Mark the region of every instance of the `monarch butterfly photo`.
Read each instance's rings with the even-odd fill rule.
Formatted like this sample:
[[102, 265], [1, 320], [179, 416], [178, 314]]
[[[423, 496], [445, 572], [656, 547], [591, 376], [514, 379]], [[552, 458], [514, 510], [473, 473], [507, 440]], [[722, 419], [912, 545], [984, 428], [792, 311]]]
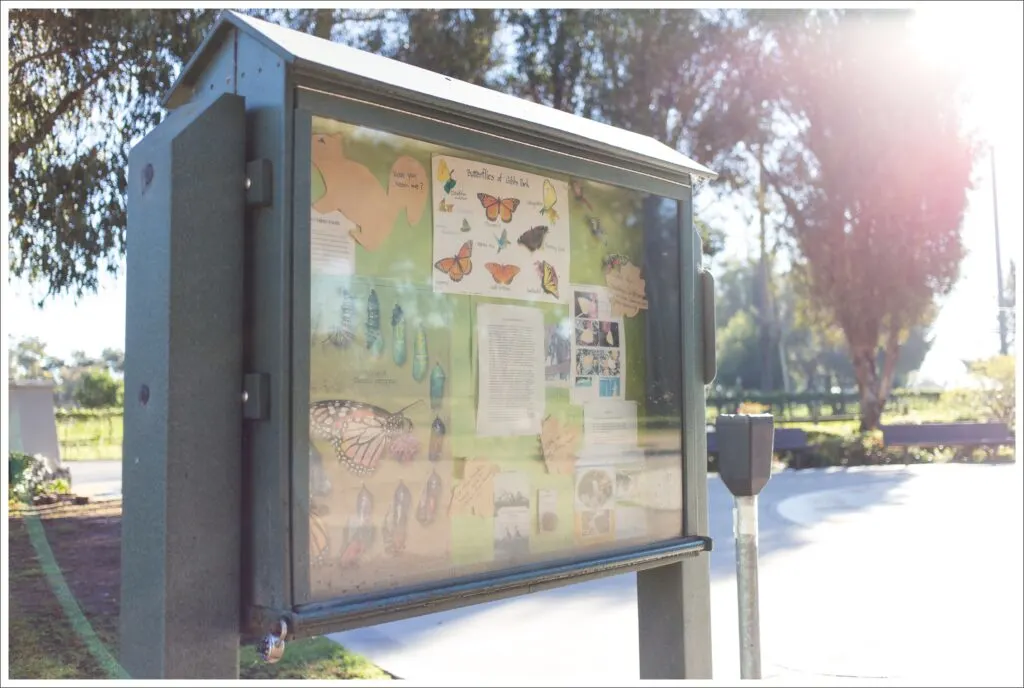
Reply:
[[404, 412], [418, 401], [394, 413], [367, 403], [348, 400], [323, 400], [310, 404], [310, 435], [312, 439], [330, 441], [338, 460], [351, 472], [358, 475], [368, 475], [376, 471], [381, 458], [395, 438], [414, 429], [412, 421], [404, 416]]
[[491, 222], [496, 222], [500, 219], [501, 222], [507, 223], [511, 222], [513, 215], [520, 204], [520, 200], [515, 198], [501, 198], [485, 193], [478, 193], [477, 196], [485, 210], [487, 220]]
[[519, 266], [508, 264], [500, 264], [492, 262], [487, 262], [485, 267], [491, 275], [495, 283], [508, 286], [520, 272], [521, 268]]
[[543, 292], [557, 299], [559, 298], [558, 285], [558, 276], [554, 266], [544, 260], [536, 263], [537, 270], [541, 281], [541, 287]]
[[542, 215], [546, 216], [549, 222], [553, 223], [557, 222], [559, 216], [554, 207], [557, 201], [557, 197], [555, 189], [551, 182], [545, 178], [543, 185], [543, 202], [540, 211]]
[[443, 189], [445, 194], [450, 193], [455, 187], [457, 183], [445, 160], [441, 159], [439, 162], [437, 174], [437, 180], [443, 184]]
[[518, 239], [517, 243], [527, 248], [531, 253], [541, 248], [546, 235], [550, 229], [544, 225], [540, 225], [531, 228], [522, 234]]
[[445, 258], [438, 261], [434, 264], [435, 268], [449, 277], [454, 282], [460, 282], [464, 277], [472, 272], [472, 263], [471, 259], [473, 246], [473, 241], [469, 240], [464, 243], [454, 257]]

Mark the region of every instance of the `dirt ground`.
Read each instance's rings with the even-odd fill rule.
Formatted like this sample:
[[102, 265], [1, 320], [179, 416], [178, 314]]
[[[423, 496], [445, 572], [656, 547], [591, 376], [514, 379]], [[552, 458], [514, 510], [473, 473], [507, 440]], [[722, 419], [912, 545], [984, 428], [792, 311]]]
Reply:
[[[68, 622], [44, 575], [42, 565], [30, 541], [26, 521], [13, 514], [9, 521], [9, 668], [11, 678], [25, 679], [66, 678], [108, 678]], [[120, 553], [120, 503], [106, 503], [86, 506], [57, 505], [38, 509], [51, 548], [71, 591], [98, 635], [111, 651], [116, 652]]]
[[[11, 679], [109, 679], [67, 618], [45, 576], [43, 566], [31, 541], [24, 513], [14, 509], [9, 518], [9, 616], [10, 630], [8, 644], [9, 670]], [[61, 573], [87, 620], [111, 655], [117, 657], [120, 578], [121, 503], [117, 501], [82, 505], [62, 504], [36, 507], [45, 535]], [[240, 678], [303, 679], [388, 678], [388, 674], [326, 638], [310, 638], [289, 643], [285, 658], [276, 665], [268, 665], [260, 661], [252, 647], [242, 647], [240, 660]]]

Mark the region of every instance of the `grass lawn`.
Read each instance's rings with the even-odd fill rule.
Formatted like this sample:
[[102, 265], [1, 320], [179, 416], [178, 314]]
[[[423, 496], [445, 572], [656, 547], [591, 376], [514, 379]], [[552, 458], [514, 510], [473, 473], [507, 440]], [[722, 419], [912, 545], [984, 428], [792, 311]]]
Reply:
[[[44, 573], [45, 557], [41, 560], [29, 532], [33, 525], [25, 513], [14, 508], [9, 519], [9, 670], [11, 679], [110, 679], [110, 672], [102, 663], [104, 655], [117, 656], [120, 571], [120, 501], [81, 506], [64, 505], [37, 508], [43, 533], [68, 588], [85, 618], [69, 618]], [[289, 642], [283, 659], [273, 666], [260, 661], [252, 647], [243, 647], [240, 660], [240, 674], [243, 679], [390, 679], [390, 675], [324, 637]]]
[[123, 433], [123, 415], [111, 415], [107, 417], [70, 418], [58, 422], [58, 437], [62, 460], [70, 461], [83, 460], [121, 460]]

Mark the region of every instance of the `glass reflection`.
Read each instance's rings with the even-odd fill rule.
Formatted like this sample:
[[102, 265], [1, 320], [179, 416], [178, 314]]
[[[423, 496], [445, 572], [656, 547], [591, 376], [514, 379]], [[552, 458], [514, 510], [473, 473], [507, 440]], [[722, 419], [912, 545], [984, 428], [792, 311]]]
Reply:
[[682, 529], [680, 268], [678, 202], [581, 179], [569, 179], [326, 119], [314, 118], [312, 145], [309, 449], [309, 570], [312, 601], [384, 592], [467, 576], [596, 555], [680, 537]]

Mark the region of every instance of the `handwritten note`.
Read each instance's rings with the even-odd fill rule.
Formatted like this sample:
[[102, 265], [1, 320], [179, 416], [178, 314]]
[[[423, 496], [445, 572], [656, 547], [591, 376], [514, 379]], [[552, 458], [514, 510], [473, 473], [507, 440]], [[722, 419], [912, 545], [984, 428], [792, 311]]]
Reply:
[[641, 310], [646, 310], [648, 306], [645, 289], [645, 281], [641, 276], [640, 269], [631, 263], [627, 263], [619, 267], [606, 272], [606, 283], [610, 291], [613, 316], [633, 317]]
[[316, 212], [326, 215], [337, 211], [344, 215], [354, 226], [348, 234], [367, 251], [379, 250], [389, 236], [400, 214], [403, 210], [411, 226], [420, 222], [427, 200], [426, 171], [421, 163], [409, 156], [399, 156], [392, 165], [386, 190], [369, 167], [346, 157], [344, 137], [340, 134], [313, 134], [311, 141], [311, 161], [323, 182], [325, 192], [311, 205]]
[[500, 472], [500, 467], [484, 459], [472, 459], [465, 464], [463, 479], [453, 487], [449, 509], [450, 515], [470, 515], [484, 517], [494, 516], [494, 503], [493, 480], [495, 475]]
[[542, 427], [541, 440], [543, 458], [548, 473], [558, 475], [573, 475], [576, 445], [579, 439], [579, 433], [577, 429], [569, 425], [563, 424], [557, 419], [550, 416], [544, 419]]
[[427, 195], [427, 186], [426, 171], [420, 162], [410, 156], [401, 156], [393, 163], [390, 173], [389, 195], [402, 196], [402, 202], [407, 212], [407, 217], [410, 225], [418, 224], [426, 207]]

